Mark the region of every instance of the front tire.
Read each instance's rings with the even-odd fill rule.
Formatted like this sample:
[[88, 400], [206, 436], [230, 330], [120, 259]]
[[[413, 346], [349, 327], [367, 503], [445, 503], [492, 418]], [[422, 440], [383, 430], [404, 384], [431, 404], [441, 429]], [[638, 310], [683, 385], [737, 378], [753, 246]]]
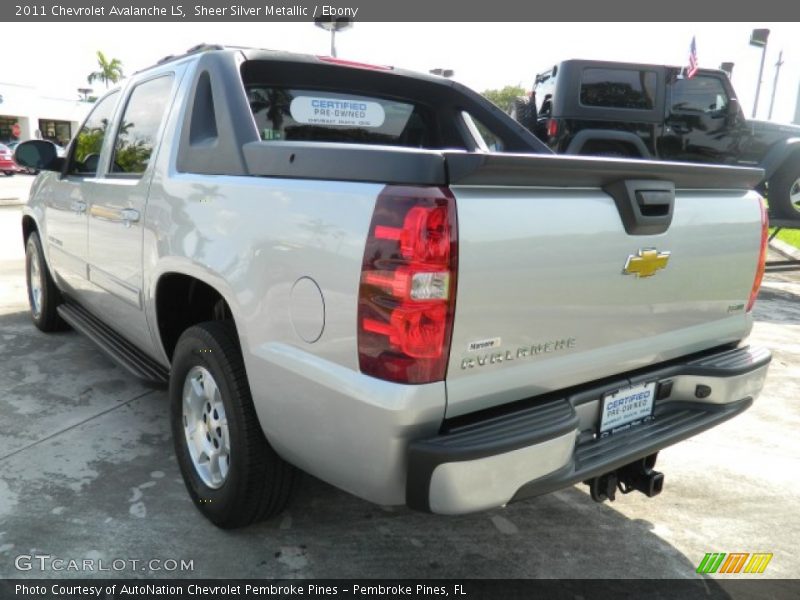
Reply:
[[231, 321], [212, 321], [190, 327], [180, 337], [174, 353], [169, 387], [172, 433], [179, 465], [189, 494], [198, 510], [217, 526], [224, 528], [241, 527], [280, 513], [288, 503], [295, 477], [295, 469], [278, 456], [266, 440], [255, 411], [235, 328]]
[[57, 306], [63, 302], [61, 294], [56, 286], [47, 266], [38, 232], [34, 231], [29, 235], [26, 245], [26, 280], [31, 318], [36, 327], [45, 333], [67, 329], [67, 325], [57, 313]]
[[769, 181], [768, 196], [770, 213], [776, 217], [785, 219], [800, 220], [800, 155], [789, 159], [772, 177]]

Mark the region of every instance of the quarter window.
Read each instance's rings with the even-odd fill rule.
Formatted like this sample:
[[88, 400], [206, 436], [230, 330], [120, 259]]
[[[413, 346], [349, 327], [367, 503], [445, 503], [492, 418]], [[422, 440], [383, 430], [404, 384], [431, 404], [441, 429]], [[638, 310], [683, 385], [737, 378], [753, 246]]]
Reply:
[[139, 176], [146, 170], [155, 148], [158, 133], [170, 99], [173, 79], [171, 75], [156, 78], [137, 85], [131, 93], [120, 122], [114, 147], [114, 154], [110, 169], [110, 173]]
[[580, 92], [580, 103], [586, 106], [649, 110], [654, 108], [656, 93], [657, 79], [656, 72], [630, 69], [612, 69], [588, 68], [583, 70]]
[[490, 130], [487, 126], [467, 112], [463, 112], [463, 117], [469, 130], [476, 142], [482, 150], [490, 152], [504, 152], [504, 146], [502, 140]]
[[713, 77], [698, 76], [690, 79], [678, 79], [672, 84], [671, 112], [683, 112], [710, 113], [724, 110], [728, 104], [728, 97], [720, 79]]
[[119, 92], [115, 92], [98, 101], [76, 137], [68, 172], [72, 174], [84, 176], [95, 176], [98, 168], [100, 154], [113, 111], [119, 96]]

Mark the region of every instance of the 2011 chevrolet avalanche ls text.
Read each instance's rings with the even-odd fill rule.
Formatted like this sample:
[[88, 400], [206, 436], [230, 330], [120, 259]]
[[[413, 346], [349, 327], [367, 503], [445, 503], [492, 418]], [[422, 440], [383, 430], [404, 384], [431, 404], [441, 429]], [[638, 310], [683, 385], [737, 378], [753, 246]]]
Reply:
[[42, 141], [20, 144], [15, 158], [29, 168], [42, 169], [22, 214], [32, 321], [44, 332], [69, 326], [87, 335], [129, 371], [151, 381], [168, 383], [175, 448], [188, 491], [200, 511], [220, 527], [237, 527], [277, 513], [287, 504], [297, 467], [369, 501], [451, 515], [482, 510], [586, 481], [595, 499], [613, 498], [616, 489], [658, 494], [664, 477], [653, 469], [658, 450], [734, 417], [750, 405], [762, 389], [770, 354], [746, 345], [766, 253], [766, 218], [762, 200], [751, 188], [763, 178], [759, 169], [552, 155], [535, 137], [477, 94], [452, 81], [391, 68], [264, 50], [203, 46], [138, 73], [98, 101], [62, 159]]

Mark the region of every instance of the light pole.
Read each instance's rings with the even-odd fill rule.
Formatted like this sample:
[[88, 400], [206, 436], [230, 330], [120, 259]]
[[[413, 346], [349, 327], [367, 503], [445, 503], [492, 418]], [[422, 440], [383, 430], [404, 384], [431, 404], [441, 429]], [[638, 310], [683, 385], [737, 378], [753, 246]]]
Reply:
[[756, 90], [754, 103], [752, 113], [752, 118], [756, 117], [764, 66], [768, 39], [770, 33], [770, 29], [754, 29], [751, 34], [750, 45], [762, 48], [762, 53]]
[[800, 88], [799, 86], [798, 91], [795, 113], [793, 123], [798, 124], [800, 124]]
[[332, 57], [337, 57], [335, 42], [335, 36], [337, 31], [343, 31], [353, 26], [352, 22], [347, 18], [320, 17], [314, 20], [316, 26], [329, 31], [331, 35], [331, 48], [330, 52]]
[[721, 62], [719, 69], [726, 73], [729, 79], [732, 79], [732, 72], [734, 67], [734, 63], [732, 62]]
[[454, 75], [454, 70], [450, 69], [435, 68], [428, 71], [430, 72], [428, 73], [439, 76], [446, 78], [452, 78]]
[[772, 118], [773, 109], [779, 76], [781, 67], [785, 63], [782, 59], [782, 49], [779, 53], [778, 61], [775, 64], [776, 69], [771, 98], [769, 111], [768, 116], [768, 120]]

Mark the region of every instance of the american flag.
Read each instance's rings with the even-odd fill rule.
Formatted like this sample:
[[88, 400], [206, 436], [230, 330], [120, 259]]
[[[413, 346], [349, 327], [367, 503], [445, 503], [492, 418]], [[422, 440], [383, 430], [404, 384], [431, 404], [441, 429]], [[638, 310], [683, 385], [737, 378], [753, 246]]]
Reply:
[[690, 49], [689, 60], [689, 64], [688, 69], [686, 74], [687, 78], [691, 78], [695, 76], [698, 70], [698, 63], [695, 37], [693, 36], [691, 43]]

